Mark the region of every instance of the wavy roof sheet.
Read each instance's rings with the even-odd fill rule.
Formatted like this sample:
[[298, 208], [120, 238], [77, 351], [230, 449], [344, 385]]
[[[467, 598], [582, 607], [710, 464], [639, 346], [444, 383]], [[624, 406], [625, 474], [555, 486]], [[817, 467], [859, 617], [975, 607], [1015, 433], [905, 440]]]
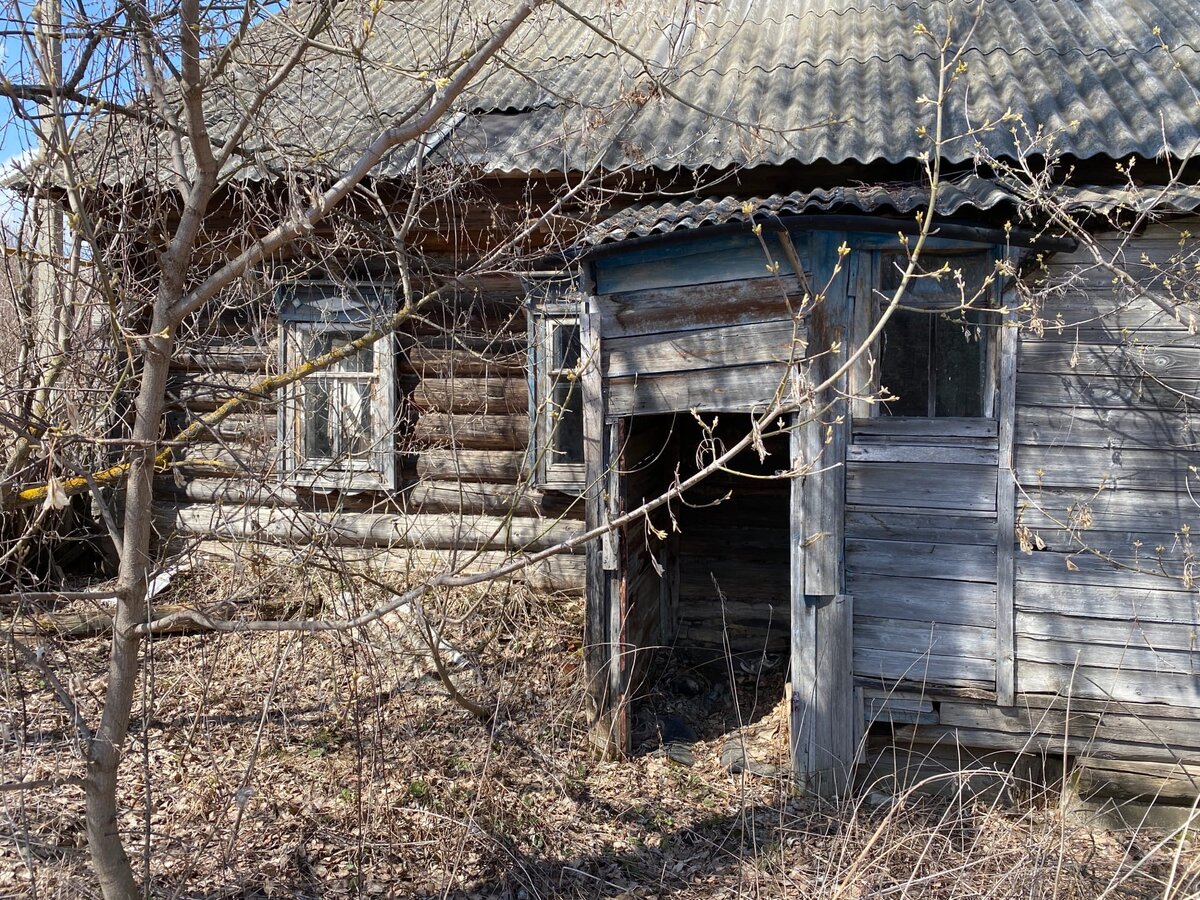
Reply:
[[[740, 0], [564, 0], [540, 7], [462, 98], [454, 126], [433, 135], [441, 157], [492, 172], [588, 171], [594, 168], [697, 169], [786, 163], [903, 161], [931, 150], [940, 77], [949, 77], [941, 156], [963, 162], [981, 153], [1012, 157], [1053, 148], [1078, 156], [1191, 155], [1200, 145], [1200, 4], [1193, 0]], [[291, 171], [338, 171], [383, 128], [412, 116], [430, 79], [490, 34], [511, 9], [511, 0], [394, 0], [383, 4], [364, 42], [361, 7], [350, 3], [329, 41], [350, 48], [300, 68], [254, 115], [249, 151], [233, 164], [245, 178], [280, 177]], [[226, 131], [273, 68], [246, 55], [212, 106], [212, 133]], [[107, 178], [160, 177], [170, 166], [170, 154], [137, 137]], [[284, 53], [296, 36], [287, 23], [306, 8], [297, 0], [289, 14], [256, 30], [263, 60], [272, 41]], [[397, 150], [380, 167], [383, 176], [402, 176], [413, 155], [410, 147]]]

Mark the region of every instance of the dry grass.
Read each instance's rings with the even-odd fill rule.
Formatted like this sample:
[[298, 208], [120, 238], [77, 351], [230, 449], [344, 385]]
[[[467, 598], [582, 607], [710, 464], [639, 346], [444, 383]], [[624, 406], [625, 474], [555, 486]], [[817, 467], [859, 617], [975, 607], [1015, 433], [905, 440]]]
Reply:
[[[915, 793], [831, 805], [793, 798], [777, 782], [729, 776], [716, 760], [720, 741], [696, 745], [696, 767], [684, 768], [652, 755], [617, 763], [593, 763], [585, 751], [578, 602], [494, 589], [488, 596], [456, 597], [444, 611], [461, 616], [446, 626], [447, 637], [471, 655], [474, 665], [460, 674], [464, 691], [495, 706], [497, 725], [487, 728], [451, 701], [420, 658], [405, 652], [397, 621], [363, 634], [321, 638], [285, 636], [170, 637], [149, 649], [146, 688], [124, 771], [124, 833], [150, 874], [153, 896], [254, 897], [262, 896], [579, 897], [1049, 898], [1188, 897], [1200, 889], [1200, 854], [1152, 833], [1106, 834], [1066, 821], [1054, 803], [1037, 798], [1013, 809], [981, 801], [934, 802]], [[79, 790], [0, 793], [5, 834], [0, 847], [0, 896], [94, 897], [84, 851]], [[3, 776], [5, 781], [82, 773], [63, 715], [33, 673], [8, 665], [4, 687]], [[104, 644], [91, 640], [47, 644], [47, 658], [94, 714], [103, 683]]]

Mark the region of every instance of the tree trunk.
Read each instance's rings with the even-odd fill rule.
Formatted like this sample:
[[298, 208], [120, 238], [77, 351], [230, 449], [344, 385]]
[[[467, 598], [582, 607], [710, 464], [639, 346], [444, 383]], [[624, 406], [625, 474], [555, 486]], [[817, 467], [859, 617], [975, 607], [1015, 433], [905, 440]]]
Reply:
[[152, 517], [154, 461], [167, 383], [172, 341], [169, 335], [168, 305], [160, 296], [144, 357], [131, 444], [121, 566], [117, 586], [119, 597], [114, 623], [107, 689], [100, 724], [90, 744], [86, 788], [86, 826], [92, 863], [105, 900], [137, 900], [142, 894], [120, 836], [117, 796], [119, 766], [127, 734], [139, 671], [140, 638], [134, 629], [147, 618], [146, 597]]

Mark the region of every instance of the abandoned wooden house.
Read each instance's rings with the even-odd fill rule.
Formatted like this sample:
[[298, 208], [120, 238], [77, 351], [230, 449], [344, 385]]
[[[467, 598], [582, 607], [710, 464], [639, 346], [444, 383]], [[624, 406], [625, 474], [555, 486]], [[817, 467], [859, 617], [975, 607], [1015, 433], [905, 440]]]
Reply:
[[[163, 483], [159, 530], [229, 557], [284, 543], [331, 546], [396, 568], [439, 561], [483, 568], [610, 522], [669, 490], [754, 430], [750, 446], [694, 488], [578, 551], [547, 559], [517, 575], [540, 588], [586, 592], [586, 663], [598, 739], [616, 752], [630, 751], [631, 716], [655, 652], [664, 646], [734, 658], [790, 660], [791, 765], [815, 790], [841, 790], [868, 740], [909, 747], [951, 740], [973, 750], [1067, 754], [1088, 778], [1159, 790], [1164, 777], [1200, 775], [1200, 607], [1190, 529], [1200, 518], [1195, 412], [1200, 381], [1200, 257], [1190, 242], [1200, 192], [1177, 179], [1200, 142], [1200, 12], [1190, 0], [991, 0], [978, 4], [915, 0], [661, 3], [568, 16], [552, 6], [471, 94], [452, 127], [438, 134], [431, 158], [479, 173], [475, 188], [499, 198], [562, 190], [587, 172], [631, 189], [607, 194], [603, 213], [547, 239], [543, 257], [444, 308], [449, 334], [418, 325], [257, 405]], [[361, 334], [390, 307], [385, 276], [355, 284], [287, 275], [270, 301], [220, 347], [179, 356], [175, 403], [186, 414], [210, 408], [271, 369]], [[312, 83], [298, 127], [335, 114], [347, 91]], [[935, 222], [900, 304], [891, 310], [925, 213]], [[1034, 203], [1018, 184], [1045, 175], [1061, 186]], [[932, 212], [924, 164], [934, 146], [941, 165]], [[467, 211], [443, 233], [488, 229]], [[927, 103], [945, 74], [954, 76], [942, 104]], [[1177, 777], [1168, 790], [1195, 795], [1195, 784]], [[405, 177], [398, 162], [378, 179]], [[932, 37], [950, 32], [949, 55]]]

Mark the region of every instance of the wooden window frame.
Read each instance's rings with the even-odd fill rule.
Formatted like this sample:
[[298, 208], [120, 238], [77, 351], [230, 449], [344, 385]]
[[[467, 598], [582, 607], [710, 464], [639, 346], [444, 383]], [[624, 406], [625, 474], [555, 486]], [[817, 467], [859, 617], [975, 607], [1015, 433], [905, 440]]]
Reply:
[[[997, 387], [999, 356], [998, 334], [1004, 320], [998, 312], [991, 314], [981, 311], [985, 315], [995, 315], [995, 321], [984, 321], [981, 325], [980, 345], [981, 355], [980, 367], [981, 379], [980, 414], [969, 418], [997, 418]], [[896, 254], [880, 253], [874, 266], [872, 316], [871, 322], [876, 321], [891, 295], [884, 288], [884, 268], [888, 263], [888, 257]], [[997, 256], [994, 248], [974, 247], [929, 251], [922, 258], [968, 258], [974, 256], [994, 264]], [[877, 391], [882, 381], [882, 343], [885, 334], [880, 334], [873, 353], [877, 361], [873, 378], [873, 390]], [[999, 278], [987, 289], [988, 301], [993, 308], [999, 310]], [[871, 403], [870, 416], [888, 416], [881, 403]], [[935, 420], [953, 417], [935, 415], [895, 417], [902, 418]], [[923, 314], [931, 316], [939, 314], [936, 307], [930, 306]], [[928, 390], [935, 391], [935, 380], [931, 371]], [[916, 305], [902, 301], [901, 306], [912, 308]], [[931, 351], [930, 364], [934, 361]]]
[[529, 467], [535, 485], [541, 489], [576, 494], [582, 493], [586, 483], [585, 462], [583, 458], [582, 427], [578, 462], [559, 461], [555, 442], [560, 419], [555, 413], [554, 390], [563, 377], [569, 377], [572, 391], [583, 391], [580, 365], [565, 368], [554, 359], [555, 329], [565, 326], [578, 329], [580, 325], [581, 299], [573, 278], [565, 276], [526, 282], [526, 304], [528, 316], [529, 354], [529, 408], [530, 426]]
[[[333, 369], [316, 372], [284, 387], [279, 398], [278, 431], [281, 481], [298, 487], [321, 490], [367, 491], [394, 490], [397, 469], [395, 432], [397, 420], [394, 335], [384, 335], [371, 348], [372, 367], [358, 371]], [[330, 334], [343, 335], [352, 340], [369, 332], [391, 312], [393, 292], [368, 284], [341, 284], [325, 281], [304, 281], [277, 288], [280, 335], [278, 356], [281, 371], [288, 371], [306, 361], [302, 341], [313, 335]], [[369, 411], [368, 453], [358, 458], [316, 455], [305, 446], [305, 397], [316, 384], [335, 385], [355, 383], [368, 385]]]

